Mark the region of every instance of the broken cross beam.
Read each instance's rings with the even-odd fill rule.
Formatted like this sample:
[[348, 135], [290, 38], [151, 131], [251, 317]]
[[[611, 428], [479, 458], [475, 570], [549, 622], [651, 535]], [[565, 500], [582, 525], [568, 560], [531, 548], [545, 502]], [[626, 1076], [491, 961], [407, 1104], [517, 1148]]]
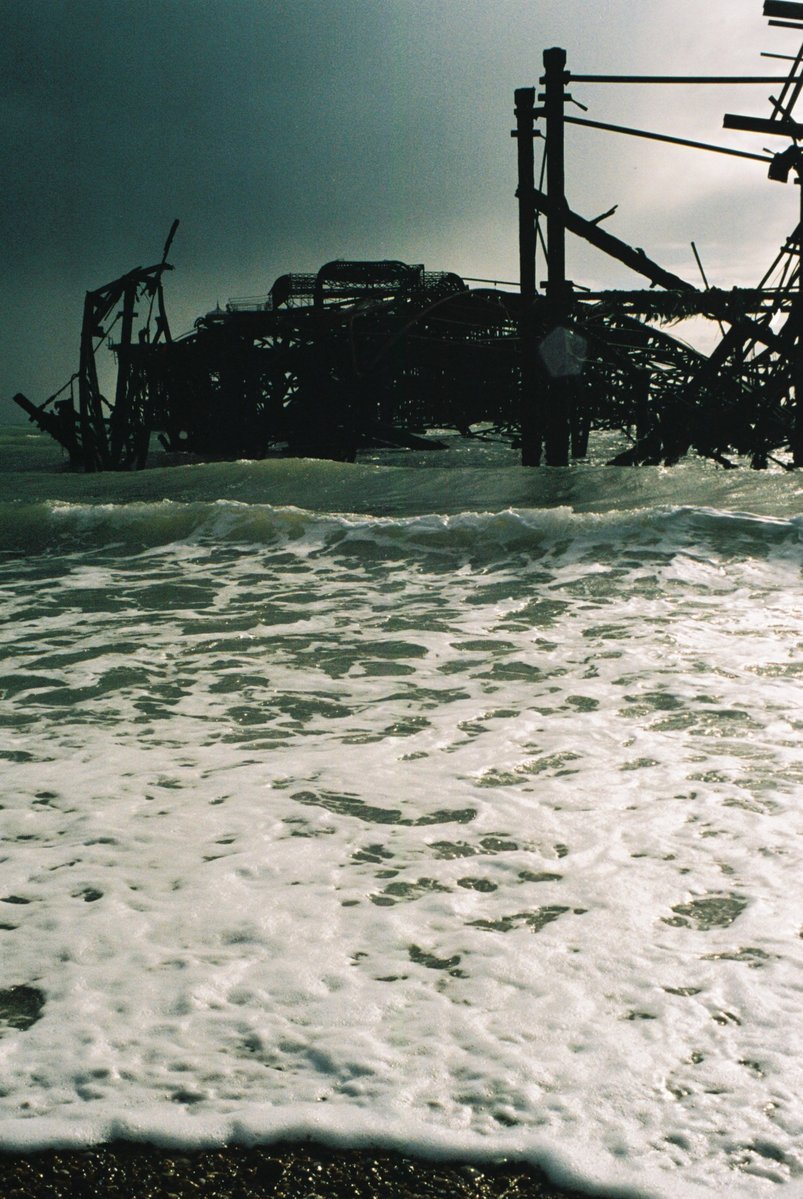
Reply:
[[533, 189], [533, 202], [536, 209], [548, 215], [556, 215], [568, 231], [583, 238], [604, 252], [620, 261], [655, 284], [665, 288], [692, 291], [697, 290], [694, 286], [668, 271], [650, 259], [642, 249], [635, 248], [569, 209], [551, 202], [548, 196], [537, 189]]

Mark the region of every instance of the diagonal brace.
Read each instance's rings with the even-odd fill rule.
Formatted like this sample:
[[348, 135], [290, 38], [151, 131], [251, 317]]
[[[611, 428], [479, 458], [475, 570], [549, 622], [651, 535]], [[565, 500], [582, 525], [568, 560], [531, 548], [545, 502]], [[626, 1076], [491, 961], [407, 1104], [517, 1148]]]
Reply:
[[557, 216], [568, 231], [583, 238], [604, 252], [620, 261], [655, 284], [665, 288], [692, 291], [697, 290], [694, 286], [668, 271], [653, 261], [640, 249], [635, 248], [588, 220], [578, 215], [566, 206], [561, 209], [545, 193], [533, 188], [532, 199], [535, 209], [548, 215]]

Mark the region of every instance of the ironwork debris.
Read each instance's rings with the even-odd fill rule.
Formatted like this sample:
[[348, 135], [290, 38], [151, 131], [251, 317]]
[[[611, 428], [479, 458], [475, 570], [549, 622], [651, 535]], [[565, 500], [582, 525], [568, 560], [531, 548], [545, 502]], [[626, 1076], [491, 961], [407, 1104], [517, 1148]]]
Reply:
[[[451, 428], [469, 437], [481, 425], [521, 446], [523, 464], [561, 466], [586, 455], [593, 430], [620, 430], [628, 443], [612, 464], [671, 464], [691, 451], [729, 467], [744, 459], [757, 469], [774, 461], [790, 469], [803, 465], [803, 212], [803, 126], [792, 117], [803, 87], [803, 44], [796, 55], [767, 55], [791, 63], [786, 77], [575, 75], [568, 70], [565, 49], [545, 50], [541, 92], [531, 86], [515, 92], [520, 268], [518, 290], [471, 286], [457, 275], [393, 261], [328, 263], [315, 274], [284, 274], [262, 299], [230, 302], [198, 319], [191, 332], [173, 339], [165, 312], [163, 282], [175, 221], [158, 264], [133, 270], [86, 296], [78, 369], [65, 386], [38, 406], [19, 393], [14, 398], [34, 423], [65, 447], [72, 465], [85, 471], [133, 469], [144, 466], [154, 436], [167, 452], [210, 458], [260, 457], [274, 453], [350, 460], [365, 447], [439, 448], [432, 431]], [[704, 285], [689, 283], [601, 226], [616, 207], [590, 220], [572, 209], [565, 193], [565, 133], [567, 124], [765, 162], [770, 180], [800, 185], [800, 220], [755, 288], [710, 288], [696, 246], [691, 245]], [[781, 85], [768, 117], [725, 115], [723, 127], [785, 138], [788, 145], [775, 154], [744, 151], [567, 114], [568, 84], [623, 86]], [[565, 235], [578, 236], [649, 282], [643, 289], [590, 291], [566, 279]], [[673, 323], [692, 316], [708, 318], [721, 330], [713, 351], [697, 351], [669, 331]], [[803, 31], [803, 3], [764, 0], [769, 24]], [[116, 357], [116, 382], [111, 396], [102, 394], [95, 356], [108, 343]], [[543, 292], [537, 286], [536, 263], [543, 254], [547, 277]], [[537, 184], [535, 142], [544, 147]]]

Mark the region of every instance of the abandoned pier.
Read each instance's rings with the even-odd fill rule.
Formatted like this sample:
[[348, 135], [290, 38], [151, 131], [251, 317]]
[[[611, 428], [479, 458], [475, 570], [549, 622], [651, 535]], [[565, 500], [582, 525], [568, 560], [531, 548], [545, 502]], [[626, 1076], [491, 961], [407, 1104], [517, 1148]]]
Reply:
[[[773, 461], [791, 470], [803, 463], [803, 130], [793, 113], [803, 87], [803, 44], [795, 55], [769, 54], [788, 64], [788, 75], [738, 76], [574, 75], [561, 48], [546, 49], [539, 86], [515, 91], [515, 138], [518, 172], [519, 287], [471, 286], [457, 275], [393, 261], [329, 262], [315, 274], [285, 273], [259, 300], [233, 301], [198, 319], [191, 333], [172, 336], [162, 292], [176, 221], [157, 265], [135, 269], [86, 295], [77, 370], [60, 390], [38, 405], [19, 393], [14, 398], [34, 423], [64, 446], [72, 466], [86, 472], [144, 467], [154, 439], [168, 452], [208, 458], [257, 458], [276, 453], [350, 460], [364, 447], [438, 448], [431, 431], [446, 428], [471, 436], [479, 425], [520, 446], [523, 465], [563, 466], [586, 455], [590, 434], [599, 429], [622, 431], [628, 447], [612, 461], [615, 465], [673, 463], [692, 451], [727, 467], [745, 461], [759, 470]], [[681, 151], [735, 156], [766, 163], [770, 181], [799, 185], [798, 221], [754, 288], [709, 288], [693, 242], [703, 285], [682, 279], [603, 227], [612, 210], [592, 218], [579, 214], [565, 187], [565, 134], [569, 125], [589, 126], [603, 135], [668, 142]], [[777, 153], [736, 149], [575, 116], [570, 86], [688, 88], [736, 84], [775, 85], [768, 116], [725, 114], [723, 126], [779, 139]], [[643, 281], [641, 289], [592, 291], [566, 278], [566, 236], [577, 236], [632, 270]], [[675, 321], [704, 317], [718, 329], [714, 349], [703, 354], [671, 334]], [[803, 31], [803, 2], [764, 0], [770, 26]], [[102, 348], [112, 348], [116, 366], [113, 394], [102, 394], [97, 363]]]

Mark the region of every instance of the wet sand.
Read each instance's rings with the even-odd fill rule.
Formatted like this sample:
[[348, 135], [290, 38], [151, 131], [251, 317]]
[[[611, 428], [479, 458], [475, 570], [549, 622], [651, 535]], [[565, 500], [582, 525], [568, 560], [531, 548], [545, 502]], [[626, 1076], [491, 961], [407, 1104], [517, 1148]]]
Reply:
[[341, 1199], [586, 1199], [588, 1193], [556, 1187], [539, 1170], [519, 1164], [481, 1165], [425, 1162], [386, 1152], [334, 1150], [312, 1145], [280, 1145], [179, 1152], [142, 1145], [120, 1143], [83, 1150], [52, 1150], [30, 1154], [0, 1153], [0, 1195], [5, 1199], [71, 1199], [88, 1194], [97, 1199]]

